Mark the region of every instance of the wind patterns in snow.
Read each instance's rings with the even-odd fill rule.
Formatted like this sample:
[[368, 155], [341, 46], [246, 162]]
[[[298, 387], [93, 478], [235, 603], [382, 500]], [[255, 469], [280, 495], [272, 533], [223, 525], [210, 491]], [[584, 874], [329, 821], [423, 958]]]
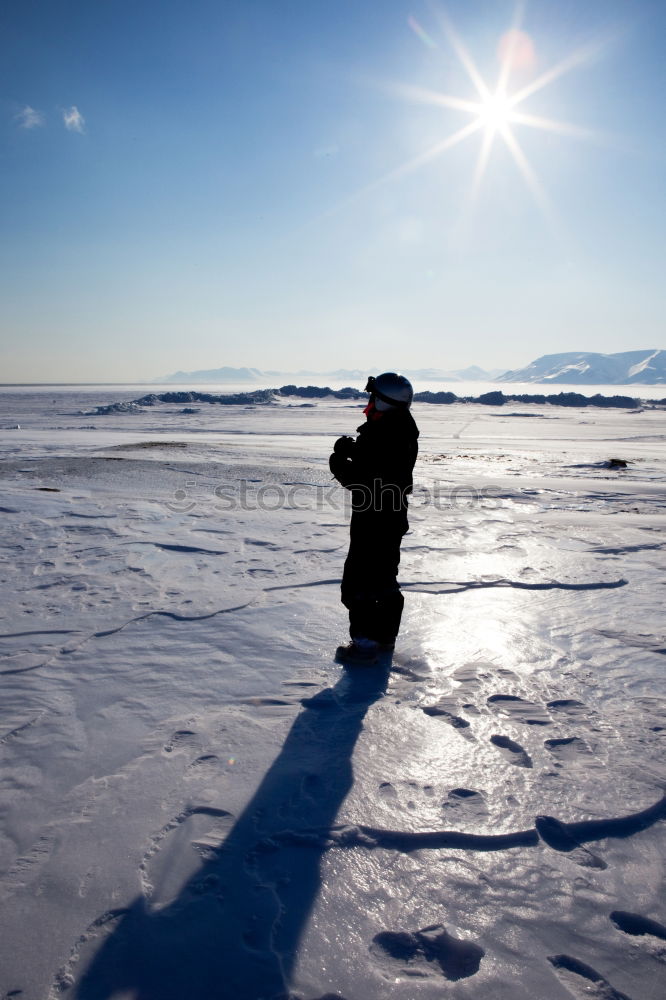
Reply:
[[474, 408], [416, 406], [423, 446], [401, 566], [407, 610], [397, 652], [375, 670], [342, 672], [331, 657], [347, 626], [337, 590], [348, 537], [345, 506], [327, 494], [329, 443], [361, 421], [358, 403], [322, 400], [311, 408], [226, 406], [180, 417], [176, 402], [110, 416], [95, 430], [80, 396], [28, 413], [5, 410], [24, 429], [1, 432], [5, 624], [2, 633], [0, 892], [4, 951], [0, 996], [209, 1000], [221, 994], [241, 1000], [280, 994], [303, 1000], [457, 996], [470, 989], [479, 1000], [556, 1000], [563, 990], [658, 1000], [662, 983], [664, 914], [659, 889], [666, 704], [657, 685], [663, 671], [664, 478], [666, 426], [663, 412]]

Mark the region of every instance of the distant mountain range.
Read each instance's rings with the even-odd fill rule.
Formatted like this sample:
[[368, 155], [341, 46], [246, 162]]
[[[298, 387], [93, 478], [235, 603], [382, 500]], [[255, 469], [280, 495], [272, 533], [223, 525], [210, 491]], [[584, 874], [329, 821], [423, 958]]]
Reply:
[[253, 368], [235, 368], [226, 366], [221, 368], [210, 370], [202, 370], [190, 372], [179, 371], [173, 374], [155, 379], [155, 383], [173, 383], [196, 382], [212, 383], [225, 382], [255, 382], [258, 378], [262, 378], [265, 373]]
[[[524, 368], [510, 371], [499, 369], [485, 370], [475, 365], [461, 370], [450, 371], [434, 368], [400, 370], [415, 383], [440, 382], [448, 383], [478, 381], [497, 382], [518, 382], [578, 385], [655, 385], [666, 383], [666, 351], [651, 349], [610, 354], [574, 352], [542, 356]], [[296, 380], [323, 379], [360, 387], [370, 374], [379, 374], [381, 368], [326, 371], [303, 370], [296, 372], [257, 369], [247, 367], [237, 368], [225, 366], [221, 368], [186, 372], [182, 371], [153, 380], [157, 384], [236, 383], [256, 383], [260, 381], [275, 385]]]
[[[295, 372], [268, 370], [259, 370], [255, 368], [237, 368], [225, 366], [217, 369], [186, 372], [182, 371], [153, 380], [157, 384], [178, 383], [228, 383], [255, 382], [260, 379], [282, 380], [296, 378], [301, 379], [314, 377], [356, 383], [366, 380], [369, 375], [376, 374], [385, 369], [375, 368], [363, 370], [358, 369], [350, 370], [320, 371], [302, 370]], [[477, 366], [471, 366], [462, 370], [448, 371], [433, 368], [413, 370], [401, 369], [401, 373], [412, 379], [429, 382], [438, 381], [450, 382], [467, 381], [493, 381], [504, 369], [484, 370]]]
[[650, 349], [611, 354], [591, 353], [567, 353], [542, 356], [523, 369], [506, 372], [496, 380], [502, 382], [526, 382], [556, 384], [652, 385], [666, 383], [666, 351]]

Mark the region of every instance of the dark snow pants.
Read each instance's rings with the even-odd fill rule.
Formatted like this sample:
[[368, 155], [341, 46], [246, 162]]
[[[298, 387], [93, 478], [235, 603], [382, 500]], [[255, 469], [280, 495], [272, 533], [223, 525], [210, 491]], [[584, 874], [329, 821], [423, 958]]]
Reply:
[[364, 637], [384, 643], [394, 643], [399, 630], [404, 601], [397, 579], [402, 536], [408, 529], [406, 514], [401, 514], [388, 517], [380, 513], [355, 511], [352, 515], [350, 527], [350, 548], [345, 562], [341, 588], [341, 601], [349, 611], [350, 633], [351, 639]]

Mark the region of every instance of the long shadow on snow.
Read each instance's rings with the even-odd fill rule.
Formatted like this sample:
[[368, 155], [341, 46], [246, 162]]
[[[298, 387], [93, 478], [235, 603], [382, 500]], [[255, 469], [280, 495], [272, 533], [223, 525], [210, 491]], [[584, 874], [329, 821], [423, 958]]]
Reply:
[[[135, 900], [90, 962], [75, 991], [76, 1000], [108, 1000], [120, 993], [138, 1000], [254, 1000], [286, 996], [301, 935], [320, 886], [320, 861], [328, 846], [313, 841], [305, 851], [298, 834], [315, 826], [319, 832], [332, 829], [340, 806], [353, 784], [351, 757], [368, 708], [387, 689], [388, 669], [367, 667], [345, 673], [336, 685], [303, 702], [304, 708], [294, 722], [281, 751], [223, 843], [182, 888], [177, 899], [162, 908], [152, 908], [143, 895]], [[295, 835], [293, 844], [283, 843], [285, 830]]]
[[[410, 831], [380, 829], [365, 825], [335, 826], [336, 815], [353, 782], [351, 758], [368, 707], [386, 691], [388, 670], [368, 667], [345, 673], [336, 686], [308, 699], [293, 725], [283, 747], [253, 797], [220, 846], [183, 887], [176, 901], [156, 909], [142, 896], [123, 912], [109, 911], [92, 925], [97, 929], [115, 917], [121, 919], [92, 960], [75, 990], [76, 1000], [109, 1000], [119, 994], [138, 1000], [271, 1000], [289, 997], [289, 985], [300, 939], [320, 886], [321, 856], [329, 850], [358, 847], [401, 851], [457, 849], [485, 852], [537, 846], [542, 841], [558, 851], [570, 852], [587, 841], [631, 837], [666, 818], [666, 795], [645, 810], [625, 816], [569, 823], [541, 815], [530, 829], [497, 834], [475, 834], [448, 830]], [[223, 816], [223, 810], [201, 808], [192, 812]]]

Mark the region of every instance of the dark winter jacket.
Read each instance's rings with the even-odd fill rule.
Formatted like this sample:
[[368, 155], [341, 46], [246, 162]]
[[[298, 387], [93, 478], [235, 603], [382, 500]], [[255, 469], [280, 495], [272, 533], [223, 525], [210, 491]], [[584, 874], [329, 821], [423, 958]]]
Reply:
[[412, 473], [418, 453], [418, 429], [410, 412], [406, 408], [385, 411], [379, 419], [371, 419], [358, 428], [358, 436], [355, 441], [349, 437], [339, 439], [329, 460], [329, 466], [336, 479], [352, 493], [352, 507], [355, 512], [371, 512], [383, 516], [400, 515], [404, 519], [407, 508], [407, 499], [412, 490]]

